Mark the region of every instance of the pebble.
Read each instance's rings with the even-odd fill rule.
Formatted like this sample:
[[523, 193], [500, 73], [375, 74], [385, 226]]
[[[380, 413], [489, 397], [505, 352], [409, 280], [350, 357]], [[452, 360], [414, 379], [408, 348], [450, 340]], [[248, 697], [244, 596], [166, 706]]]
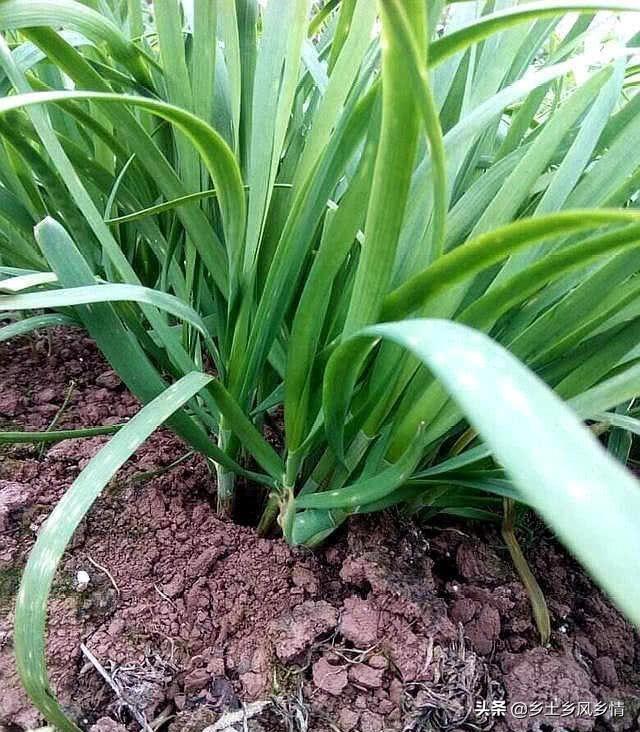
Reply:
[[313, 680], [316, 687], [332, 695], [337, 696], [342, 692], [347, 685], [348, 681], [347, 673], [345, 669], [329, 664], [326, 658], [322, 657], [313, 664]]

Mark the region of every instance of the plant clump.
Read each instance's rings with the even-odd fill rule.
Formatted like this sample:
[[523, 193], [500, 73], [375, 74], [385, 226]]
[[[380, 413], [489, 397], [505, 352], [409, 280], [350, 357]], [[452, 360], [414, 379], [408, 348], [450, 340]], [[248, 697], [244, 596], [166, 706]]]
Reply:
[[[604, 48], [596, 60], [584, 50], [597, 10], [638, 13], [636, 0], [470, 3], [394, 0], [182, 2], [175, 0], [6, 0], [0, 11], [0, 342], [56, 327], [82, 327], [110, 364], [103, 387], [107, 396], [117, 375], [142, 406], [130, 420], [111, 419], [84, 429], [59, 428], [77, 387], [73, 378], [58, 405], [42, 394], [45, 408], [38, 430], [1, 432], [1, 442], [36, 443], [90, 439], [100, 444], [39, 531], [17, 595], [15, 646], [20, 677], [34, 702], [53, 726], [69, 732], [78, 730], [49, 689], [45, 659], [46, 608], [56, 569], [77, 528], [120, 467], [165, 422], [215, 472], [217, 510], [224, 517], [252, 514], [262, 537], [280, 533], [291, 546], [318, 547], [352, 516], [393, 508], [426, 521], [439, 513], [496, 523], [529, 597], [542, 644], [551, 632], [547, 602], [515, 535], [524, 506], [535, 510], [633, 622], [640, 623], [640, 492], [627, 464], [638, 422], [638, 361], [640, 130], [636, 36]], [[12, 418], [21, 407], [0, 394], [1, 415]]]

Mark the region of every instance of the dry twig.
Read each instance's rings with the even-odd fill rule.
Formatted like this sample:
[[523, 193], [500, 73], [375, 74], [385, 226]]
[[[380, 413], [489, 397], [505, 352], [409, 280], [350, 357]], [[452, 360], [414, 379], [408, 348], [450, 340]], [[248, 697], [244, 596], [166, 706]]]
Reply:
[[112, 574], [104, 567], [98, 563], [88, 555], [87, 556], [88, 561], [97, 569], [103, 573], [108, 577], [116, 592], [119, 597], [120, 593], [119, 588]]

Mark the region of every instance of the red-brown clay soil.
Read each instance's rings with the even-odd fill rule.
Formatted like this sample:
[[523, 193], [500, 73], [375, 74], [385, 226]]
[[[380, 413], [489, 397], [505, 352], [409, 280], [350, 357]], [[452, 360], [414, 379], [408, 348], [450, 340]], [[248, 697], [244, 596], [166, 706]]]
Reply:
[[[78, 532], [59, 569], [50, 603], [48, 654], [52, 683], [68, 712], [85, 728], [105, 732], [140, 729], [141, 714], [149, 721], [169, 718], [163, 729], [199, 731], [247, 701], [278, 699], [249, 722], [249, 729], [378, 732], [382, 730], [633, 730], [640, 710], [640, 639], [571, 559], [535, 523], [521, 534], [525, 550], [546, 594], [552, 615], [553, 633], [549, 649], [539, 648], [527, 600], [494, 527], [449, 523], [419, 527], [392, 514], [356, 520], [319, 551], [292, 549], [280, 540], [257, 539], [253, 528], [220, 521], [213, 509], [214, 478], [203, 460], [194, 455], [167, 470], [187, 449], [169, 432], [161, 429], [139, 451], [100, 498]], [[134, 414], [138, 407], [80, 330], [54, 330], [51, 335], [1, 344], [0, 424], [3, 429], [46, 429], [76, 382], [57, 428], [117, 423]], [[0, 732], [18, 732], [43, 723], [20, 689], [12, 654], [12, 602], [20, 572], [39, 527], [68, 486], [109, 437], [67, 441], [46, 447], [14, 446], [0, 452]], [[80, 651], [83, 642], [121, 690], [120, 699]], [[516, 719], [511, 712], [513, 703], [528, 704], [528, 719]], [[91, 580], [84, 591], [76, 585], [78, 570], [87, 572]], [[486, 719], [475, 707], [484, 703], [498, 714]]]

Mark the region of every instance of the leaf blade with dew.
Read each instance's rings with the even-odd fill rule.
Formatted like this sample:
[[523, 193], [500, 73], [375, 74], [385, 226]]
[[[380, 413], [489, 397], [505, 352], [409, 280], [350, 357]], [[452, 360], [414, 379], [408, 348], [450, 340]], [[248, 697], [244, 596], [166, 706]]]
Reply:
[[77, 732], [79, 728], [66, 716], [49, 687], [45, 657], [45, 630], [47, 601], [57, 566], [75, 530], [111, 478], [144, 441], [163, 423], [207, 385], [213, 377], [194, 371], [169, 387], [153, 401], [147, 405], [128, 423], [109, 442], [90, 462], [56, 506], [40, 531], [36, 543], [29, 556], [16, 601], [14, 642], [17, 667], [23, 684], [34, 704], [48, 720], [65, 732]]

